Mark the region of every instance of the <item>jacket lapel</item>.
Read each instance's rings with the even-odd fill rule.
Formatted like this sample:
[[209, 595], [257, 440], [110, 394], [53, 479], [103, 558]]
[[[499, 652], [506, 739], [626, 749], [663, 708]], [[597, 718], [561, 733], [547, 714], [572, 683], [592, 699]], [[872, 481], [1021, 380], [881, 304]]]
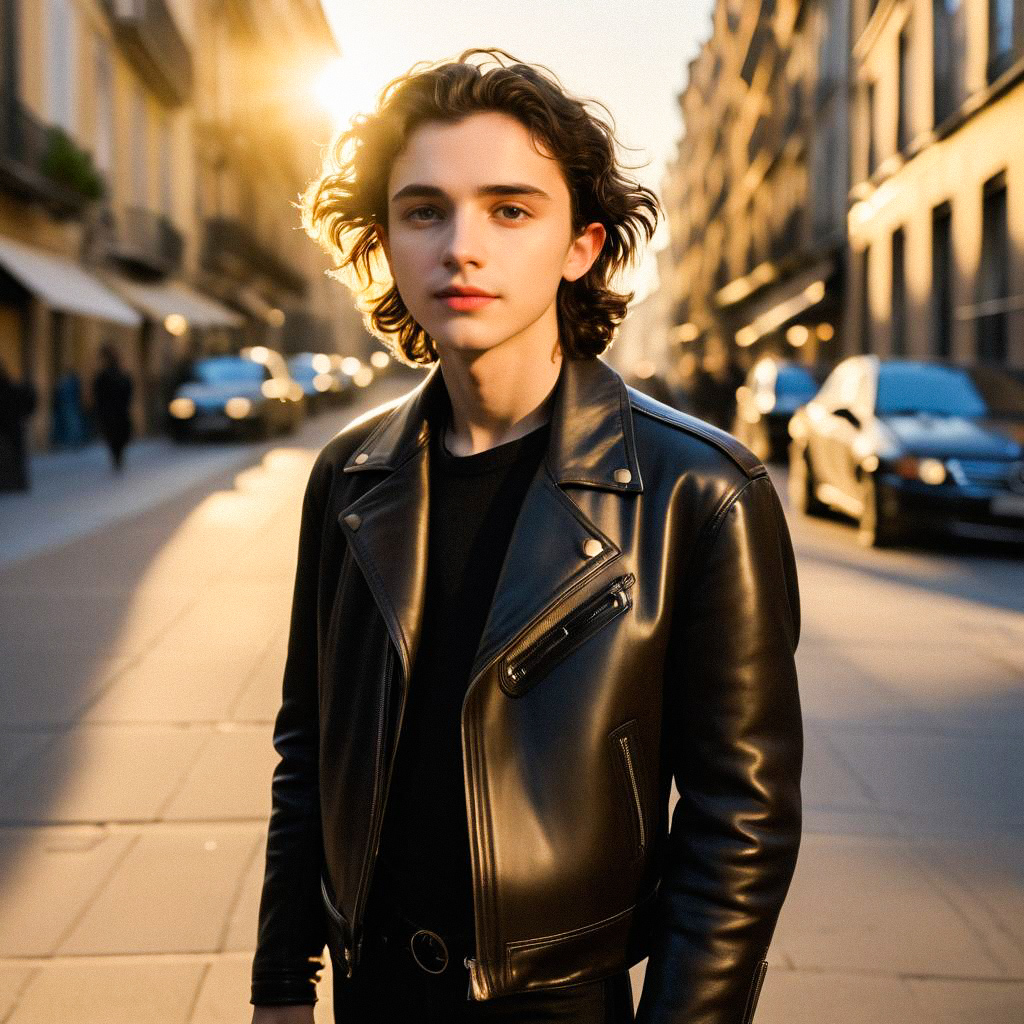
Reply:
[[[608, 525], [620, 517], [604, 517], [606, 531], [600, 530], [573, 495], [576, 488], [601, 489], [614, 496], [642, 492], [625, 384], [614, 370], [600, 359], [574, 360], [564, 359], [553, 404], [549, 448], [525, 495], [501, 571], [472, 672], [472, 678], [497, 656], [536, 616], [601, 573], [601, 569], [621, 553], [621, 540]], [[418, 646], [426, 580], [429, 497], [429, 436], [446, 396], [439, 366], [435, 365], [421, 384], [405, 397], [345, 465], [344, 473], [385, 473], [383, 478], [338, 514], [342, 526], [402, 659], [408, 679]]]

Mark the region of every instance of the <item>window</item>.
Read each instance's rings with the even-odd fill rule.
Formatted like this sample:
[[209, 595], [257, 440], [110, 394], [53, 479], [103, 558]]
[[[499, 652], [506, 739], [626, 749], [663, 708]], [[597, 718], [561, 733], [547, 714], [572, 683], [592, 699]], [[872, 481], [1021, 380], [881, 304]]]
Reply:
[[988, 0], [988, 28], [989, 32], [988, 81], [992, 81], [1002, 73], [1012, 61], [1014, 28], [1014, 0]]
[[866, 127], [867, 135], [867, 176], [870, 177], [877, 168], [877, 150], [875, 140], [875, 82], [868, 82], [866, 88], [867, 123]]
[[47, 117], [54, 124], [62, 128], [69, 134], [73, 134], [75, 127], [75, 84], [76, 76], [75, 25], [75, 10], [70, 0], [48, 0], [46, 31], [47, 43], [46, 76]]
[[172, 112], [162, 108], [160, 116], [161, 121], [160, 130], [160, 210], [166, 217], [171, 218], [173, 206], [172, 181], [173, 128], [174, 124]]
[[871, 352], [872, 320], [870, 281], [870, 246], [866, 246], [860, 253], [859, 262], [860, 289], [859, 318], [859, 352], [865, 354]]
[[892, 232], [891, 247], [891, 351], [892, 356], [906, 356], [906, 290], [905, 267], [905, 232], [902, 226]]
[[952, 294], [952, 253], [951, 208], [947, 201], [933, 208], [931, 221], [932, 227], [932, 326], [934, 342], [934, 351], [937, 356], [947, 358], [952, 355], [952, 333], [953, 317]]
[[10, 97], [16, 96], [18, 92], [17, 48], [15, 43], [18, 23], [15, 0], [0, 0], [0, 92]]
[[98, 35], [94, 39], [94, 74], [95, 96], [95, 135], [94, 156], [95, 164], [101, 171], [109, 173], [112, 164], [113, 142], [113, 104], [111, 64], [108, 44], [104, 38]]
[[964, 71], [966, 52], [966, 33], [965, 0], [933, 0], [934, 52], [934, 123], [938, 125], [954, 112], [963, 101]]
[[133, 92], [132, 127], [132, 191], [135, 204], [144, 208], [148, 203], [148, 123], [145, 94], [140, 84], [136, 83]]
[[910, 24], [905, 24], [899, 35], [898, 44], [898, 95], [896, 144], [898, 152], [905, 152], [910, 140], [910, 91], [911, 73], [910, 50]]
[[1000, 173], [985, 183], [983, 195], [982, 248], [978, 279], [977, 299], [979, 306], [977, 320], [977, 354], [979, 361], [1004, 363], [1007, 357], [1008, 325], [1007, 299], [1009, 295], [1009, 255], [1007, 209], [1007, 194], [1004, 174]]

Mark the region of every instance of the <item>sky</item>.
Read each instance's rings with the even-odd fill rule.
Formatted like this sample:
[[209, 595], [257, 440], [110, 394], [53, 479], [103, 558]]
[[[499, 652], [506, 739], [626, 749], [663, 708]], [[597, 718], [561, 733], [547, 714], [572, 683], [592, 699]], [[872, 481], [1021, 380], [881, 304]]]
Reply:
[[[671, 158], [682, 129], [677, 98], [685, 83], [687, 65], [711, 31], [712, 0], [571, 0], [516, 0], [515, 4], [476, 0], [458, 5], [427, 3], [422, 0], [378, 0], [373, 4], [322, 0], [343, 56], [323, 77], [317, 92], [341, 128], [354, 113], [371, 109], [382, 86], [420, 61], [452, 57], [469, 47], [498, 46], [525, 62], [545, 64], [572, 93], [604, 102], [615, 119], [619, 141], [635, 149], [622, 153], [638, 179], [659, 194], [665, 165]], [[640, 298], [657, 283], [654, 262], [649, 256], [632, 284]], [[658, 249], [668, 241], [663, 225], [653, 244]]]

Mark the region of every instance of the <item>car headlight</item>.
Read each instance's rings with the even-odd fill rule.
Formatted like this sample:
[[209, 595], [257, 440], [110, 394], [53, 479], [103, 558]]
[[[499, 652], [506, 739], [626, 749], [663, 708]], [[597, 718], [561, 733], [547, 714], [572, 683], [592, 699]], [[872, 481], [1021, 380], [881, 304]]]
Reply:
[[172, 417], [184, 420], [194, 416], [196, 409], [194, 401], [186, 397], [175, 397], [169, 404], [169, 412]]
[[895, 460], [892, 464], [893, 471], [903, 479], [918, 480], [930, 485], [939, 485], [945, 482], [948, 475], [945, 465], [941, 460], [931, 457], [921, 458], [906, 456]]
[[225, 411], [226, 415], [233, 419], [242, 419], [248, 416], [252, 411], [252, 403], [250, 399], [243, 397], [237, 396], [229, 399], [225, 405]]

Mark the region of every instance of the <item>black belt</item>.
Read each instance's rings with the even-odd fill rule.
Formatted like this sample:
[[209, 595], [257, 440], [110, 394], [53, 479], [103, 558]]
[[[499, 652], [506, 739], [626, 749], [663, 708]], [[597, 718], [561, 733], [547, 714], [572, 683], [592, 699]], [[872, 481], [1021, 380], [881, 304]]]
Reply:
[[472, 950], [473, 932], [468, 930], [440, 932], [425, 926], [397, 911], [392, 911], [377, 922], [367, 922], [367, 935], [392, 951], [408, 953], [416, 965], [427, 974], [439, 975], [449, 970], [457, 951], [461, 949]]

